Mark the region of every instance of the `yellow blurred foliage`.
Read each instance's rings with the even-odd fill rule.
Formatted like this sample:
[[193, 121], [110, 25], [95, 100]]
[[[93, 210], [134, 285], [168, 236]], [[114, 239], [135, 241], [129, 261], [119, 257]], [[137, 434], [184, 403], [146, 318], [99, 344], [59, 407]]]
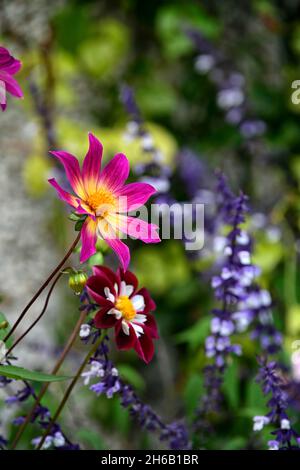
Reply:
[[[150, 157], [146, 153], [142, 151], [140, 139], [135, 139], [134, 141], [128, 142], [124, 136], [125, 132], [125, 125], [118, 125], [112, 128], [88, 127], [78, 123], [64, 118], [60, 118], [57, 125], [58, 139], [61, 148], [68, 151], [73, 154], [81, 161], [82, 161], [87, 151], [88, 145], [88, 139], [87, 135], [89, 131], [93, 132], [97, 138], [101, 141], [104, 147], [104, 152], [103, 157], [105, 162], [117, 153], [121, 152], [125, 154], [129, 160], [131, 165], [135, 165], [139, 163], [148, 162]], [[147, 122], [146, 126], [153, 138], [155, 144], [162, 153], [162, 163], [172, 166], [174, 162], [174, 157], [177, 150], [177, 144], [175, 139], [169, 132], [159, 125]]]
[[179, 284], [187, 282], [191, 278], [191, 274], [189, 266], [186, 261], [186, 257], [183, 246], [180, 242], [172, 240], [168, 242], [163, 246], [143, 246], [139, 251], [134, 254], [134, 269], [141, 286], [145, 285], [154, 294], [161, 295], [171, 288]]

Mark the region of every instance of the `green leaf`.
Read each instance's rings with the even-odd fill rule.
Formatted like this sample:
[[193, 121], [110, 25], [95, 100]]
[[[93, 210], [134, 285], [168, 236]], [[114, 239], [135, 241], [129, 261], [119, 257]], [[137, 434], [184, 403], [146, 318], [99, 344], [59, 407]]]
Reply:
[[77, 221], [75, 225], [75, 231], [79, 231], [78, 232], [81, 230], [85, 220], [80, 219], [80, 220]]
[[300, 331], [300, 304], [296, 304], [291, 306], [288, 310], [286, 317], [286, 323], [287, 327], [286, 327], [289, 334], [294, 336], [298, 334]]
[[111, 420], [111, 421], [113, 428], [117, 429], [120, 434], [124, 436], [128, 436], [129, 430], [130, 430], [131, 422], [128, 409], [124, 409], [120, 403], [119, 400], [115, 400], [110, 404], [112, 405]]
[[246, 443], [246, 438], [242, 436], [237, 436], [229, 439], [229, 441], [225, 443], [222, 450], [241, 450], [246, 447], [247, 441]]
[[238, 407], [239, 403], [239, 379], [238, 375], [239, 371], [237, 362], [233, 361], [228, 368], [224, 379], [224, 391], [231, 407], [235, 409]]
[[265, 396], [263, 394], [260, 385], [256, 382], [254, 378], [250, 380], [247, 386], [246, 393], [246, 408], [251, 408], [251, 409], [255, 408], [260, 410], [260, 413], [255, 413], [258, 414], [264, 414], [266, 411], [266, 404], [267, 400]]
[[192, 41], [187, 36], [182, 25], [185, 24], [190, 26], [188, 27], [197, 28], [203, 34], [209, 38], [217, 38], [221, 31], [221, 26], [215, 18], [207, 14], [205, 10], [199, 5], [192, 4], [192, 2], [182, 2], [178, 5], [169, 5], [158, 10], [156, 22], [156, 29], [164, 50], [168, 58], [175, 59], [190, 52], [193, 47]]
[[143, 378], [134, 368], [129, 365], [123, 364], [122, 364], [118, 366], [118, 370], [123, 379], [133, 385], [135, 389], [142, 390], [145, 388], [145, 383]]
[[29, 370], [21, 367], [8, 365], [0, 365], [0, 376], [3, 376], [16, 379], [22, 380], [29, 380], [41, 382], [58, 382], [71, 379], [73, 377], [67, 376], [58, 376], [50, 374], [47, 374]]
[[71, 212], [68, 217], [70, 221], [71, 220], [76, 222], [82, 219], [82, 215], [79, 215], [74, 212]]
[[267, 408], [265, 407], [261, 407], [258, 406], [254, 407], [246, 407], [239, 410], [238, 409], [237, 416], [244, 418], [249, 418], [250, 421], [253, 422], [253, 417], [256, 416], [261, 416], [266, 414], [267, 412]]
[[89, 428], [80, 428], [76, 434], [76, 440], [82, 442], [82, 441], [88, 445], [88, 447], [94, 450], [103, 450], [107, 449], [107, 445], [103, 440], [102, 436], [100, 435], [98, 431], [95, 431]]
[[69, 2], [73, 4], [66, 5], [64, 8], [58, 10], [58, 14], [54, 16], [54, 20], [57, 43], [61, 47], [70, 53], [76, 56], [78, 48], [83, 41], [89, 36], [90, 32], [89, 11], [86, 6], [74, 5], [73, 2]]
[[185, 387], [184, 394], [184, 400], [187, 412], [190, 417], [192, 417], [197, 406], [199, 399], [203, 392], [203, 380], [201, 376], [197, 373], [190, 376]]
[[176, 335], [176, 343], [188, 343], [192, 350], [196, 349], [202, 344], [203, 344], [206, 337], [209, 333], [209, 329], [211, 320], [209, 317], [202, 318], [192, 327]]

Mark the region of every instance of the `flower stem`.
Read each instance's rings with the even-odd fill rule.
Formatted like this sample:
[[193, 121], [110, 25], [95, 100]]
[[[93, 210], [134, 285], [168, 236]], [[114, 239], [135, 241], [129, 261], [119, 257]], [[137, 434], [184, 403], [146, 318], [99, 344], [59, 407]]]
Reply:
[[21, 313], [19, 317], [14, 324], [11, 329], [6, 336], [3, 341], [6, 342], [13, 333], [24, 317], [30, 308], [50, 282], [53, 278], [60, 270], [71, 255], [74, 249], [79, 241], [80, 237], [80, 231], [72, 244], [70, 248], [64, 257], [61, 261], [52, 272], [50, 275], [39, 289], [32, 298]]
[[62, 275], [64, 273], [60, 272], [53, 282], [50, 288], [45, 301], [44, 306], [41, 312], [34, 322], [30, 325], [27, 329], [13, 344], [8, 350], [6, 354], [7, 357], [13, 350], [32, 329], [39, 321], [42, 317], [46, 311], [52, 293], [56, 284]]
[[[59, 370], [67, 355], [74, 343], [76, 339], [79, 332], [80, 328], [86, 317], [86, 312], [82, 311], [78, 320], [58, 360], [51, 372], [52, 375], [55, 375]], [[17, 445], [27, 426], [31, 420], [34, 415], [35, 411], [48, 389], [51, 382], [48, 382], [43, 385], [40, 392], [36, 398], [33, 406], [27, 415], [24, 421], [20, 427], [15, 437], [11, 447], [12, 450], [16, 448]]]
[[41, 449], [47, 437], [51, 431], [54, 424], [57, 420], [65, 405], [73, 389], [80, 377], [85, 367], [88, 363], [90, 359], [96, 352], [99, 346], [103, 340], [107, 330], [103, 330], [102, 334], [94, 344], [86, 356], [69, 386], [66, 391], [61, 402], [49, 424], [37, 448], [37, 451]]

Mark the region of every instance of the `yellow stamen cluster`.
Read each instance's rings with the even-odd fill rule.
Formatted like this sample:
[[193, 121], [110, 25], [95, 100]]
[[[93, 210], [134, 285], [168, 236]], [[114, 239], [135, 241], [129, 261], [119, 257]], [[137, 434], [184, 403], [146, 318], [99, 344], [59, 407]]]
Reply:
[[128, 321], [132, 320], [135, 316], [136, 312], [130, 299], [126, 296], [119, 296], [117, 300], [115, 305], [117, 309], [121, 312], [124, 319]]
[[101, 188], [96, 192], [88, 196], [86, 202], [91, 209], [96, 212], [97, 210], [101, 210], [101, 209], [105, 211], [109, 208], [109, 206], [115, 207], [116, 205], [116, 199], [114, 195], [109, 191], [107, 189]]

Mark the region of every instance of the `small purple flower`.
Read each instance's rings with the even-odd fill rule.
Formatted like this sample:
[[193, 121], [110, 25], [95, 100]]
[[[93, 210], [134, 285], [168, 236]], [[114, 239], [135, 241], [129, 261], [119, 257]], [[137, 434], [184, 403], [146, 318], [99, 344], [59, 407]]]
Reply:
[[7, 446], [8, 442], [4, 437], [0, 435], [0, 450], [5, 450], [5, 449]]
[[204, 187], [202, 186], [203, 180], [207, 175], [207, 171], [203, 163], [197, 155], [191, 151], [187, 149], [183, 149], [179, 154], [177, 158], [178, 162], [179, 175], [184, 184], [184, 187], [187, 188], [188, 194], [191, 198], [195, 197], [200, 187]]
[[275, 429], [272, 433], [275, 437], [275, 439], [268, 442], [269, 448], [271, 450], [300, 450], [299, 439], [299, 434], [295, 431], [287, 414], [287, 410], [289, 406], [289, 398], [278, 367], [276, 361], [267, 362], [266, 358], [259, 358], [258, 360], [260, 368], [257, 378], [257, 382], [261, 384], [264, 395], [269, 395], [269, 400], [267, 404], [269, 411], [267, 415], [254, 417], [254, 431], [259, 431], [266, 425], [270, 423], [274, 425]]
[[160, 150], [156, 148], [152, 136], [147, 130], [143, 119], [135, 98], [133, 89], [127, 85], [124, 84], [121, 88], [120, 97], [124, 107], [131, 119], [128, 124], [124, 137], [126, 141], [131, 141], [137, 139], [139, 139], [142, 151], [150, 157], [150, 163], [137, 165], [135, 169], [136, 173], [140, 175], [140, 181], [144, 183], [151, 184], [159, 194], [164, 194], [168, 192], [170, 187], [170, 179], [171, 173], [170, 168], [162, 164], [162, 156]]
[[268, 446], [269, 450], [279, 450], [279, 445], [281, 444], [277, 441], [275, 440], [271, 440], [269, 441], [268, 442]]
[[[214, 290], [215, 298], [219, 303], [219, 307], [212, 310], [211, 331], [205, 342], [206, 356], [211, 364], [204, 369], [205, 379], [205, 394], [196, 415], [195, 424], [195, 429], [199, 430], [207, 426], [206, 418], [211, 411], [218, 411], [223, 400], [221, 388], [230, 355], [240, 356], [242, 352], [241, 344], [232, 344], [232, 335], [249, 330], [251, 338], [258, 340], [262, 350], [268, 353], [274, 353], [280, 349], [282, 340], [281, 336], [274, 327], [271, 310], [272, 302], [269, 292], [259, 287], [255, 282], [259, 269], [252, 264], [252, 241], [250, 235], [239, 226], [245, 221], [245, 217], [248, 211], [247, 198], [243, 193], [236, 197], [231, 191], [223, 174], [218, 174], [217, 194], [219, 201], [219, 207], [218, 212], [221, 226], [226, 225], [230, 226], [229, 232], [222, 242], [223, 250], [223, 258], [218, 264], [219, 274], [212, 277], [212, 286]], [[255, 428], [263, 426], [266, 420], [256, 417]]]
[[136, 394], [131, 386], [123, 382], [119, 375], [118, 370], [108, 358], [108, 337], [105, 338], [98, 349], [96, 354], [91, 360], [89, 370], [83, 372], [84, 383], [88, 385], [92, 379], [101, 379], [90, 386], [90, 390], [94, 392], [97, 396], [105, 394], [107, 398], [111, 398], [117, 394], [123, 407], [128, 409], [130, 414], [138, 423], [144, 429], [151, 432], [157, 432], [161, 441], [167, 442], [170, 449], [190, 449], [191, 447], [186, 426], [183, 422], [176, 422], [166, 425], [150, 406], [143, 403]]
[[[75, 450], [80, 449], [78, 445], [71, 442], [61, 430], [59, 425], [56, 422], [52, 429], [51, 435], [47, 437], [44, 448], [50, 448], [64, 450]], [[17, 390], [14, 395], [10, 395], [5, 401], [8, 405], [15, 405], [22, 404], [32, 398], [35, 400], [37, 399], [34, 389], [25, 381], [23, 381], [23, 387]], [[37, 424], [43, 432], [47, 428], [51, 419], [50, 411], [43, 405], [39, 404], [36, 408], [31, 420], [31, 424]], [[20, 426], [24, 423], [25, 417], [21, 415], [14, 418], [12, 424], [16, 426]], [[15, 382], [14, 380], [8, 379], [1, 377], [0, 383], [3, 388], [7, 385]], [[38, 437], [31, 442], [36, 446], [40, 441], [41, 437]], [[6, 444], [1, 442], [1, 435], [0, 438], [0, 449]], [[19, 381], [15, 381], [18, 385]]]
[[246, 95], [246, 81], [244, 76], [239, 72], [234, 69], [233, 65], [223, 52], [219, 50], [199, 31], [193, 28], [188, 28], [186, 33], [193, 43], [198, 51], [198, 55], [195, 60], [195, 69], [202, 75], [206, 74], [208, 78], [216, 87], [216, 103], [220, 110], [224, 112], [226, 122], [236, 127], [240, 134], [246, 141], [248, 151], [256, 157], [255, 153], [250, 144], [251, 140], [260, 138], [267, 132], [266, 123], [260, 119], [253, 117], [251, 107], [248, 99]]
[[[44, 443], [42, 447], [42, 450], [46, 450], [52, 448], [60, 450], [67, 450], [66, 447], [69, 447], [68, 443], [67, 443], [65, 438], [61, 431], [56, 431], [52, 434], [47, 436]], [[38, 446], [42, 437], [37, 437], [32, 440], [31, 443], [36, 447]]]

